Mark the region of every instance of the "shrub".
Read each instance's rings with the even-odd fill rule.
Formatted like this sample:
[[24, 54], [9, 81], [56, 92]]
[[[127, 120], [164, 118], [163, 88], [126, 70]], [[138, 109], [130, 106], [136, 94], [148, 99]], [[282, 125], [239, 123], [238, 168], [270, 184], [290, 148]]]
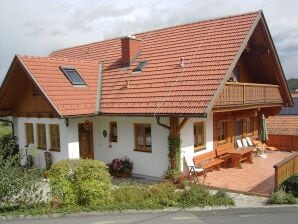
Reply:
[[292, 193], [287, 193], [282, 187], [275, 192], [273, 192], [268, 202], [270, 204], [295, 204], [297, 203], [297, 199], [294, 197]]
[[198, 185], [194, 184], [196, 185], [190, 185], [190, 189], [185, 191], [184, 192], [181, 196], [179, 202], [180, 206], [183, 207], [197, 207], [212, 206], [217, 205], [215, 206], [226, 205], [234, 205], [234, 203], [233, 199], [228, 196], [226, 192], [219, 190], [215, 195], [211, 195], [207, 189], [202, 186]]
[[203, 207], [206, 205], [208, 205], [208, 201], [210, 197], [208, 190], [203, 187], [199, 185], [190, 185], [190, 189], [185, 191], [184, 191], [179, 200], [179, 204], [183, 207]]
[[20, 166], [21, 155], [15, 150], [17, 149], [16, 138], [9, 136], [4, 136], [0, 138], [0, 207], [18, 206], [22, 207], [26, 205], [36, 204], [41, 202], [41, 196], [42, 192], [39, 187], [37, 183], [41, 180], [40, 171], [37, 169], [26, 169]]
[[296, 197], [298, 197], [298, 173], [295, 174], [286, 179], [281, 185], [281, 186], [286, 192], [291, 193]]
[[215, 193], [217, 194], [212, 195], [210, 200], [209, 203], [210, 206], [214, 206], [217, 205], [215, 206], [226, 205], [235, 205], [235, 204], [232, 198], [228, 195], [226, 191], [222, 190], [219, 190]]
[[11, 135], [12, 134], [7, 134], [0, 137], [0, 154], [1, 154], [3, 159], [5, 159], [9, 157], [9, 156], [13, 156], [19, 153], [19, 149], [17, 142], [17, 138], [16, 137]]
[[175, 188], [172, 184], [166, 183], [157, 184], [148, 186], [144, 185], [124, 183], [119, 188], [114, 190], [113, 194], [114, 198], [114, 204], [117, 209], [155, 209], [167, 207], [173, 207], [177, 205], [177, 201], [180, 194], [177, 192], [175, 192]]
[[78, 197], [80, 205], [92, 205], [90, 206], [106, 205], [110, 200], [111, 181], [111, 177], [108, 171], [106, 166], [103, 162], [94, 160], [78, 160], [77, 163], [78, 163], [74, 172], [74, 177], [76, 184], [77, 189], [78, 187]]
[[52, 203], [55, 207], [60, 205], [69, 206], [81, 205], [86, 206], [92, 207], [99, 206], [103, 206], [109, 203], [111, 198], [110, 192], [111, 188], [111, 177], [108, 172], [106, 165], [100, 161], [84, 159], [78, 160], [65, 160], [57, 163], [53, 165], [49, 171], [49, 175], [52, 194]]

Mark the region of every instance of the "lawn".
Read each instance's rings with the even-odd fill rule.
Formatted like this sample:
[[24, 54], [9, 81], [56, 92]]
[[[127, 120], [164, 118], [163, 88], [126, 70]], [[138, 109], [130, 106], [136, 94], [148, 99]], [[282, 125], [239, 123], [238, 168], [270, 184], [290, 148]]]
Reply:
[[9, 123], [1, 122], [0, 123], [0, 138], [5, 135], [7, 134], [11, 134], [12, 130], [12, 128], [10, 124]]

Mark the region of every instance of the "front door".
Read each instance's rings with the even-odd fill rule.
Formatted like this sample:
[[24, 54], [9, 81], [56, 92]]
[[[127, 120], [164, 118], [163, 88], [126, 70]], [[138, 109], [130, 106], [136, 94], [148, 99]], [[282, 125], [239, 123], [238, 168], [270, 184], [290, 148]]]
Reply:
[[90, 122], [86, 122], [82, 123], [78, 123], [79, 139], [80, 157], [86, 159], [86, 158], [93, 159], [94, 159], [93, 139], [93, 124]]

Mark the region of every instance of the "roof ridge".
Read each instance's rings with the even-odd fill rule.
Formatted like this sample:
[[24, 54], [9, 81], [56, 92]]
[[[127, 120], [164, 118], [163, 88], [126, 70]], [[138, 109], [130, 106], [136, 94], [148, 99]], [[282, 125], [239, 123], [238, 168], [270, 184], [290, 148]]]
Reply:
[[186, 26], [190, 25], [197, 24], [214, 21], [219, 20], [221, 20], [231, 18], [239, 17], [247, 15], [256, 14], [263, 10], [259, 10], [257, 11], [252, 11], [244, 13], [238, 14], [233, 14], [225, 16], [209, 18], [210, 19], [205, 19], [197, 21], [192, 22], [184, 23], [179, 24], [168, 27], [161, 28], [153, 30], [143, 32], [134, 34], [132, 35], [136, 35], [145, 34], [151, 32], [159, 31], [169, 29]]
[[[204, 23], [204, 22], [220, 20], [236, 17], [239, 17], [247, 15], [256, 14], [260, 12], [262, 12], [262, 10], [258, 10], [256, 11], [252, 11], [244, 13], [237, 14], [233, 14], [225, 16], [211, 18], [197, 21], [193, 22], [184, 23], [162, 28], [154, 29], [138, 33], [134, 33], [133, 35], [139, 35], [154, 32], [169, 29], [186, 26], [188, 25]], [[114, 37], [106, 39], [101, 41], [97, 41], [91, 42], [84, 44], [74, 46], [60, 49], [52, 51], [50, 54], [50, 55], [54, 53], [62, 51], [71, 49], [73, 48], [82, 47], [94, 44], [101, 43], [109, 41], [116, 40], [121, 38], [121, 36], [117, 36], [119, 37]]]
[[61, 61], [70, 62], [74, 61], [72, 62], [89, 62], [98, 64], [101, 63], [95, 60], [86, 60], [70, 58], [62, 57], [45, 56], [26, 55], [22, 55], [18, 54], [15, 56], [21, 57], [19, 58], [24, 58], [39, 59], [56, 60]]

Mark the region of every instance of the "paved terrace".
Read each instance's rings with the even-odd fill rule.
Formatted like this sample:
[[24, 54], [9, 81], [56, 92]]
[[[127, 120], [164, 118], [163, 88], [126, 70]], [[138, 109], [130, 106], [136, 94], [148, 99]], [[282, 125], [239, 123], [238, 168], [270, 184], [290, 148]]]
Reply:
[[253, 164], [246, 163], [242, 163], [242, 169], [232, 168], [222, 168], [218, 171], [208, 172], [203, 184], [213, 187], [218, 188], [222, 188], [238, 192], [244, 192], [252, 194], [267, 196], [271, 194], [274, 189], [274, 165], [290, 155], [292, 153], [277, 151], [273, 152], [269, 152], [264, 154], [267, 155], [267, 158], [257, 157], [253, 156]]
[[[242, 163], [242, 169], [232, 168], [222, 168], [218, 171], [208, 172], [206, 179], [202, 181], [202, 183], [213, 188], [221, 188], [241, 193], [245, 193], [258, 195], [263, 196], [270, 196], [274, 188], [274, 170], [273, 166], [285, 158], [292, 154], [288, 152], [276, 151], [274, 152], [268, 152], [264, 154], [268, 157], [266, 158], [253, 156], [253, 164], [246, 163]], [[159, 178], [139, 177], [136, 176], [128, 178], [113, 178], [113, 184], [118, 185], [124, 182], [134, 183], [139, 184], [153, 184], [161, 182], [163, 178]]]

